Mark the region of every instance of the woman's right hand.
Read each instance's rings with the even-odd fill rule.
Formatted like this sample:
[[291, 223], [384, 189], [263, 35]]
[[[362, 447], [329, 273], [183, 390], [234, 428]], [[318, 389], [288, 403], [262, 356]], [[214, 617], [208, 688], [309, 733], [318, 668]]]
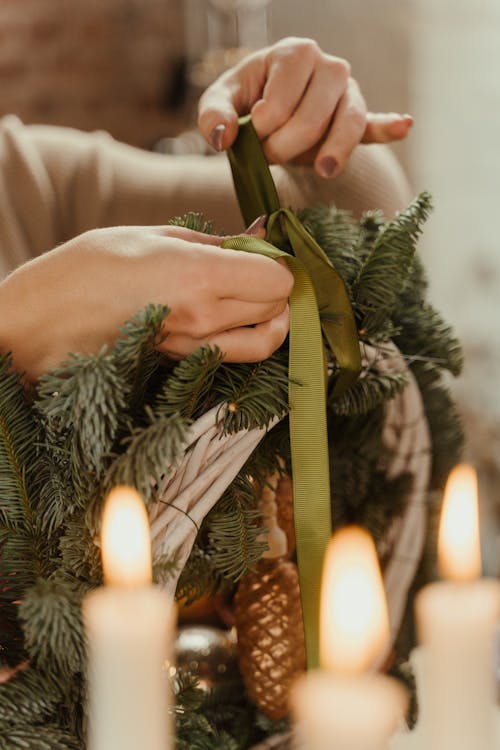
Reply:
[[350, 65], [346, 60], [327, 54], [312, 39], [289, 37], [250, 54], [212, 83], [200, 98], [198, 125], [206, 140], [217, 150], [227, 149], [235, 140], [238, 130], [238, 116], [251, 113], [254, 126], [262, 142], [264, 152], [269, 162], [277, 164], [298, 163], [313, 165], [318, 175], [324, 178], [337, 177], [345, 166], [353, 150], [360, 143], [385, 143], [403, 139], [408, 135], [413, 119], [408, 115], [369, 112], [358, 84], [350, 75]]
[[164, 320], [164, 332], [168, 334], [158, 348], [174, 358], [182, 358], [203, 344], [218, 345], [227, 361], [262, 361], [281, 345], [289, 331], [288, 300], [293, 284], [293, 276], [285, 266], [264, 256], [220, 248], [223, 238], [172, 226], [155, 227], [114, 227], [88, 231], [17, 269], [0, 286], [0, 351], [12, 351], [15, 366], [33, 380], [62, 362], [70, 352], [95, 353], [105, 344], [112, 344], [124, 322], [149, 303], [169, 305], [170, 313]]

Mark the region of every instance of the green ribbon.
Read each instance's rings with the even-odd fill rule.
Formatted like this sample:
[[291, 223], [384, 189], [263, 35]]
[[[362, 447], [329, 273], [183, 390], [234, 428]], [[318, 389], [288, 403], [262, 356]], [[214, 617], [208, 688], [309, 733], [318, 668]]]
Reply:
[[290, 435], [293, 481], [295, 533], [308, 669], [319, 665], [319, 622], [320, 588], [324, 554], [331, 534], [331, 511], [326, 408], [326, 363], [324, 343], [330, 347], [340, 367], [333, 390], [335, 397], [347, 389], [362, 368], [354, 318], [344, 283], [323, 251], [292, 212], [282, 208], [260, 142], [249, 117], [241, 118], [238, 138], [228, 152], [237, 194], [244, 220], [248, 224], [264, 213], [268, 214], [266, 241], [246, 235], [230, 238], [223, 243], [223, 247], [264, 254], [272, 258], [284, 258], [294, 276], [295, 282], [290, 299], [289, 376]]

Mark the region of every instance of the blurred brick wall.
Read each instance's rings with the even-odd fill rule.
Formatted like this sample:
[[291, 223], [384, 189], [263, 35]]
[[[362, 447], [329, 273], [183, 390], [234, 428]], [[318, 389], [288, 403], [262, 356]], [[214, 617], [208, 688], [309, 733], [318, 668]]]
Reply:
[[26, 122], [40, 122], [66, 125], [87, 130], [102, 128], [124, 141], [147, 147], [161, 136], [177, 132], [183, 126], [183, 115], [175, 105], [176, 80], [183, 51], [182, 0], [0, 0], [0, 115], [13, 111]]

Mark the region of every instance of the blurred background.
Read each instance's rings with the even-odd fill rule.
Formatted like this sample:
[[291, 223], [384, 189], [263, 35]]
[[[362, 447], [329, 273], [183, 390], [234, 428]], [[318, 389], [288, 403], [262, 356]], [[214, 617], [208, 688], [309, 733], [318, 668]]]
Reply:
[[454, 387], [467, 428], [467, 455], [480, 470], [487, 569], [495, 568], [500, 502], [500, 349], [500, 252], [497, 223], [500, 203], [500, 0], [234, 0], [0, 0], [0, 115], [15, 112], [25, 121], [60, 124], [89, 130], [104, 129], [120, 140], [148, 149], [196, 149], [200, 144], [177, 136], [193, 127], [197, 95], [217, 74], [247, 51], [287, 35], [313, 36], [325, 50], [349, 59], [371, 109], [412, 113], [416, 120], [409, 142], [394, 147], [416, 192], [426, 188], [433, 194], [436, 208], [421, 245], [431, 281], [431, 298], [461, 336], [466, 354], [466, 372]]

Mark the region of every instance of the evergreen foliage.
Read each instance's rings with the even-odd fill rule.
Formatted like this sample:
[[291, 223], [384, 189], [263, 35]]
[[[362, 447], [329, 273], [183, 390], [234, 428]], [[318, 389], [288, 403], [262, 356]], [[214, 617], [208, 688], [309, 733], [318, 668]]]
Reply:
[[260, 522], [260, 515], [256, 507], [255, 491], [248, 477], [243, 476], [236, 479], [207, 517], [207, 524], [209, 528], [208, 539], [208, 551], [214, 570], [225, 578], [233, 582], [238, 581], [252, 566], [261, 557], [262, 553], [267, 547], [266, 543], [258, 540], [263, 531]]
[[[102, 581], [99, 551], [95, 543], [102, 502], [109, 487], [125, 481], [139, 488], [147, 504], [154, 502], [167, 472], [181, 457], [188, 424], [219, 403], [225, 433], [267, 424], [275, 416], [285, 417], [263, 440], [202, 524], [190, 558], [180, 577], [176, 596], [189, 603], [204, 594], [226, 591], [258, 560], [266, 546], [256, 505], [256, 487], [270, 470], [291, 470], [287, 411], [288, 369], [287, 342], [270, 359], [258, 364], [225, 364], [219, 351], [205, 346], [177, 364], [164, 359], [155, 349], [168, 308], [151, 305], [123, 326], [115, 345], [94, 355], [73, 355], [62, 366], [42, 378], [30, 403], [8, 357], [0, 358], [0, 654], [3, 663], [29, 663], [0, 688], [0, 748], [71, 750], [84, 747], [84, 643], [79, 606], [83, 595]], [[362, 341], [381, 350], [390, 339], [397, 345], [419, 385], [433, 438], [433, 471], [430, 492], [438, 489], [461, 451], [461, 424], [443, 379], [444, 371], [457, 376], [461, 367], [461, 348], [441, 316], [425, 301], [426, 281], [422, 265], [415, 255], [416, 241], [430, 209], [430, 197], [424, 193], [390, 223], [377, 212], [369, 212], [358, 222], [345, 212], [321, 207], [303, 211], [301, 217], [346, 282]], [[330, 396], [338, 365], [329, 353], [328, 417], [334, 523], [362, 522], [380, 540], [392, 519], [402, 512], [413, 478], [405, 474], [389, 482], [382, 468], [389, 455], [381, 439], [385, 404], [407, 384], [404, 372], [381, 373], [368, 365], [359, 380], [338, 400]], [[277, 726], [257, 716], [240, 685], [223, 686], [208, 697], [195, 689], [195, 676], [185, 675], [178, 678], [176, 712], [178, 748], [242, 750]], [[178, 563], [165, 555], [154, 564], [155, 580], [165, 581]], [[172, 223], [211, 233], [213, 229], [200, 215], [191, 214]]]

